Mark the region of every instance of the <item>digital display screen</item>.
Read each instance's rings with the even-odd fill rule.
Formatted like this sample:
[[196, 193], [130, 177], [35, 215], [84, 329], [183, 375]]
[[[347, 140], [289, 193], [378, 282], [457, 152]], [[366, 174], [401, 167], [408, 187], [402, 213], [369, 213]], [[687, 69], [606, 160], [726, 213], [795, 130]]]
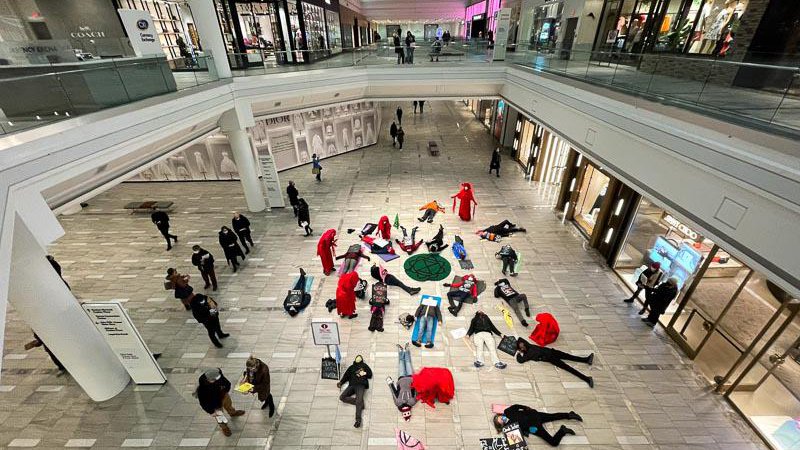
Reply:
[[672, 263], [678, 252], [678, 249], [671, 244], [668, 240], [660, 236], [656, 238], [655, 243], [648, 253], [648, 259], [652, 262], [659, 262], [661, 266], [661, 270], [665, 273], [669, 273]]
[[702, 255], [691, 246], [685, 243], [682, 243], [678, 252], [674, 259], [675, 262], [683, 267], [688, 273], [693, 274], [698, 268], [702, 259]]

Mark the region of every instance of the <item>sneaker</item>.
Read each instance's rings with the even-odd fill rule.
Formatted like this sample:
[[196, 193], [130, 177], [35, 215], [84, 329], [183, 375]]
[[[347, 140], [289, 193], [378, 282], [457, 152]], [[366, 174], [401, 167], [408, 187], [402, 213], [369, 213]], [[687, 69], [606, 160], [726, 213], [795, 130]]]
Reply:
[[626, 303], [633, 303], [634, 299], [632, 298], [628, 298], [623, 300]]
[[221, 430], [224, 436], [229, 437], [232, 435], [232, 432], [228, 425], [223, 423], [224, 424], [219, 424]]
[[637, 314], [639, 315], [643, 315], [646, 311], [646, 310], [647, 309], [643, 308], [639, 310]]
[[360, 428], [362, 424], [360, 419], [357, 419], [354, 424], [354, 428]]
[[457, 312], [455, 308], [451, 306], [447, 308], [450, 313], [454, 316], [457, 316]]
[[409, 294], [411, 295], [415, 295], [421, 292], [421, 288], [417, 287], [418, 288], [411, 288]]
[[476, 361], [473, 363], [476, 368], [479, 368], [485, 366], [483, 365], [485, 364], [480, 361]]
[[519, 276], [518, 275], [518, 273], [514, 272], [513, 272], [509, 275], [513, 277]]
[[225, 338], [229, 337], [231, 335], [227, 333], [221, 333], [220, 332], [219, 337], [224, 339]]
[[580, 415], [573, 411], [571, 411], [567, 414], [569, 415], [569, 419], [579, 421], [583, 421], [582, 417]]
[[429, 219], [428, 218], [427, 223], [432, 223], [433, 221], [433, 219]]
[[575, 431], [563, 425], [562, 424], [559, 431], [563, 430], [563, 434], [568, 435], [575, 435]]
[[493, 365], [499, 369], [505, 369], [507, 366], [507, 364], [503, 362], [499, 361]]
[[421, 343], [422, 342], [412, 341], [412, 345], [414, 345], [416, 347], [421, 347]]
[[211, 287], [211, 285], [209, 284], [205, 284], [204, 289], [207, 289]]
[[528, 327], [529, 326], [527, 322], [524, 320], [522, 320], [521, 323], [524, 327]]
[[433, 343], [429, 343], [425, 345], [425, 348], [430, 349], [434, 347], [434, 344]]
[[223, 345], [221, 343], [217, 342], [213, 344], [215, 345], [214, 346], [218, 348], [223, 348]]
[[589, 377], [587, 381], [587, 383], [592, 389], [594, 386], [594, 382], [593, 377]]
[[416, 219], [420, 222], [424, 222], [426, 220], [422, 218], [418, 218]]
[[241, 416], [245, 414], [245, 411], [241, 410], [237, 410], [230, 414], [232, 418], [233, 417]]
[[590, 365], [594, 364], [593, 363], [594, 357], [595, 356], [594, 353], [593, 353], [588, 356], [587, 364]]

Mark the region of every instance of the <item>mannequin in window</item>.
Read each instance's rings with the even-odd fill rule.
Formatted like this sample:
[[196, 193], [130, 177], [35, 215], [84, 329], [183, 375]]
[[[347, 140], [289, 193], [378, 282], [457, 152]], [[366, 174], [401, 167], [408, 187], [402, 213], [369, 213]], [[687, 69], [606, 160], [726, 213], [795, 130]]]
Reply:
[[692, 37], [692, 43], [688, 53], [697, 53], [701, 50], [705, 36], [705, 33], [709, 25], [709, 17], [712, 10], [712, 6], [710, 3], [706, 3], [701, 10], [697, 22], [697, 28]]
[[701, 53], [712, 53], [717, 43], [723, 35], [723, 31], [729, 21], [734, 10], [734, 5], [733, 0], [727, 0], [724, 7], [714, 14], [713, 10], [711, 15], [713, 19], [710, 24], [708, 31], [703, 38], [703, 43], [701, 49]]
[[589, 211], [590, 216], [594, 217], [599, 210], [604, 200], [608, 187], [608, 183], [606, 183], [601, 189], [599, 194], [596, 199]]

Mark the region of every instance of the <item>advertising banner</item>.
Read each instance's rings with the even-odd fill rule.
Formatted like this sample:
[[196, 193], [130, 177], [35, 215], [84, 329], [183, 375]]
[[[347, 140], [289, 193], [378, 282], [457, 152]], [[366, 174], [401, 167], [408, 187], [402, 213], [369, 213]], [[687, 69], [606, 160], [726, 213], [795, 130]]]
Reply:
[[339, 345], [340, 343], [338, 324], [337, 322], [322, 320], [312, 320], [311, 324], [313, 340], [315, 345]]
[[494, 40], [495, 38], [492, 60], [504, 60], [506, 56], [506, 48], [508, 42], [511, 18], [511, 8], [503, 8], [497, 11], [496, 28], [494, 35]]
[[267, 153], [268, 154], [260, 154], [258, 156], [262, 174], [262, 181], [266, 190], [266, 196], [267, 202], [270, 208], [280, 208], [285, 207], [278, 175], [272, 155]]
[[150, 13], [146, 11], [127, 9], [117, 9], [119, 16], [127, 34], [133, 50], [137, 56], [164, 56], [157, 31]]

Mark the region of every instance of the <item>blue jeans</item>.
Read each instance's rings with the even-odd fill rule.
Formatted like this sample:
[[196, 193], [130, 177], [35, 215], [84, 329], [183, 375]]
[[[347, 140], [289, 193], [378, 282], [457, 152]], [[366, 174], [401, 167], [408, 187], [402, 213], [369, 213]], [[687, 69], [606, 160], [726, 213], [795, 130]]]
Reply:
[[400, 350], [398, 353], [399, 362], [398, 360], [398, 378], [406, 376], [410, 376], [414, 373], [411, 359], [411, 355], [410, 351]]
[[419, 318], [418, 342], [432, 343], [432, 338], [433, 330], [436, 318], [432, 316], [424, 316]]

